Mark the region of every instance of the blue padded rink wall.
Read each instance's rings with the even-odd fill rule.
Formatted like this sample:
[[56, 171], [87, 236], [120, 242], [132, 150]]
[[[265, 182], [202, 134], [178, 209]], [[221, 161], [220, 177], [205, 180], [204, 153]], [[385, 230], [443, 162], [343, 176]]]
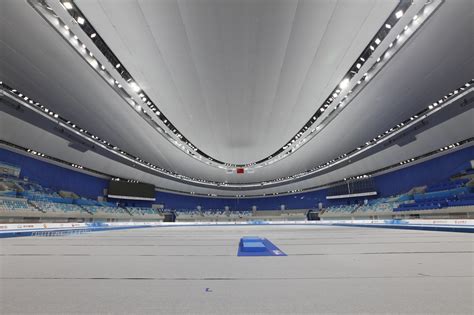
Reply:
[[[103, 223], [99, 222], [78, 224], [77, 223], [67, 224], [0, 224], [0, 238], [22, 237], [29, 236], [60, 236], [77, 234], [125, 229], [149, 228], [164, 227], [175, 227], [175, 228], [192, 226], [196, 227], [229, 226], [341, 226], [350, 227], [391, 229], [416, 230], [447, 232], [474, 233], [474, 220], [367, 220], [358, 220], [354, 221], [346, 220], [339, 220], [335, 221], [305, 222], [298, 221], [292, 222], [290, 221], [272, 222], [251, 221], [243, 223], [214, 223], [210, 222], [190, 223], [135, 222], [133, 223]], [[257, 241], [262, 242], [265, 247], [266, 251], [279, 250], [272, 242], [264, 238], [259, 237], [245, 237], [240, 240], [238, 254], [239, 256], [253, 256], [248, 252], [241, 252], [241, 247], [243, 240], [247, 242]], [[264, 255], [263, 251], [254, 256], [274, 256], [269, 252]], [[276, 254], [282, 256], [286, 254]]]

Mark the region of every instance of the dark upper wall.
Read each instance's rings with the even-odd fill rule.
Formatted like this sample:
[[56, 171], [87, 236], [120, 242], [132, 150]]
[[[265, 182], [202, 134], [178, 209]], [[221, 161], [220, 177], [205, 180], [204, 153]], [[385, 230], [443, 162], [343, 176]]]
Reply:
[[[416, 165], [414, 165], [375, 177], [375, 183], [380, 196], [389, 196], [405, 192], [416, 186], [431, 184], [445, 179], [460, 169], [461, 165], [467, 161], [474, 159], [474, 146], [466, 148]], [[81, 173], [34, 159], [34, 158], [15, 153], [4, 149], [0, 149], [0, 160], [22, 166], [21, 176], [25, 176], [47, 187], [57, 190], [63, 189], [73, 191], [82, 196], [94, 199], [103, 194], [103, 189], [108, 187], [108, 180]], [[294, 208], [315, 208], [319, 202], [328, 203], [325, 198], [326, 189], [316, 191], [291, 195], [243, 199], [214, 198], [191, 196], [162, 192], [156, 192], [156, 203], [164, 204], [166, 208], [179, 209], [194, 209], [199, 205], [204, 209], [221, 209], [228, 205], [231, 209], [250, 210], [254, 204], [259, 209], [279, 209], [281, 204], [285, 204], [287, 209]], [[129, 205], [144, 206], [150, 206], [150, 202], [126, 201]]]

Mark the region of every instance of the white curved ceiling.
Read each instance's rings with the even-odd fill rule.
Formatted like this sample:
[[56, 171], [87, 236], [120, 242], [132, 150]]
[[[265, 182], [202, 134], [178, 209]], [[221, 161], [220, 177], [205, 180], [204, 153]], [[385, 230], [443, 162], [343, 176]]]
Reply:
[[[147, 1], [75, 0], [77, 4], [140, 85], [180, 131], [203, 151], [216, 158], [233, 163], [253, 162], [273, 153], [288, 141], [303, 125], [339, 82], [398, 2], [382, 0], [350, 1]], [[416, 35], [403, 47], [335, 120], [309, 143], [288, 158], [250, 174], [234, 175], [204, 164], [189, 157], [165, 140], [117, 95], [25, 1], [6, 0], [2, 2], [0, 24], [0, 79], [20, 89], [69, 119], [129, 152], [169, 170], [189, 176], [225, 182], [257, 182], [295, 174], [325, 162], [353, 149], [383, 131], [416, 113], [441, 96], [471, 79], [474, 69], [473, 2], [469, 0], [445, 1]]]
[[229, 1], [123, 1], [118, 5], [114, 0], [98, 1], [83, 0], [76, 3], [140, 85], [185, 136], [200, 149], [219, 160], [231, 163], [244, 164], [257, 161], [273, 153], [287, 142], [304, 124], [342, 79], [349, 68], [392, 11], [398, 1], [391, 0], [333, 1], [278, 1], [270, 0], [248, 1], [233, 0]]

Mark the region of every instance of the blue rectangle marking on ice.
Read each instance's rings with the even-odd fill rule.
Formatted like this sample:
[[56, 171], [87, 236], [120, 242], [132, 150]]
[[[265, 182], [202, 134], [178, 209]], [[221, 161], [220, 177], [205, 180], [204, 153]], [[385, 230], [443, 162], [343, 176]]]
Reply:
[[271, 242], [268, 239], [254, 236], [250, 236], [248, 237], [243, 237], [240, 239], [237, 256], [288, 256]]
[[241, 242], [261, 242], [262, 240], [262, 238], [255, 236], [246, 236], [241, 238]]
[[244, 252], [262, 252], [266, 251], [266, 249], [265, 245], [261, 242], [243, 242], [241, 249]]

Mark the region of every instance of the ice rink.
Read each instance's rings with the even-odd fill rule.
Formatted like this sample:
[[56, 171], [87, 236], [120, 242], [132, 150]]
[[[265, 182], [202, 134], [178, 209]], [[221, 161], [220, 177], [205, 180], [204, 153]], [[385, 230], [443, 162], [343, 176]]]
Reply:
[[[241, 314], [390, 313], [453, 313], [472, 314], [474, 310], [474, 234], [463, 233], [396, 230], [389, 229], [321, 226], [266, 226], [163, 227], [100, 232], [72, 236], [52, 237], [27, 237], [0, 239], [0, 314], [98, 313], [149, 314]], [[236, 257], [240, 237], [255, 235], [267, 238], [289, 256], [283, 257]]]

